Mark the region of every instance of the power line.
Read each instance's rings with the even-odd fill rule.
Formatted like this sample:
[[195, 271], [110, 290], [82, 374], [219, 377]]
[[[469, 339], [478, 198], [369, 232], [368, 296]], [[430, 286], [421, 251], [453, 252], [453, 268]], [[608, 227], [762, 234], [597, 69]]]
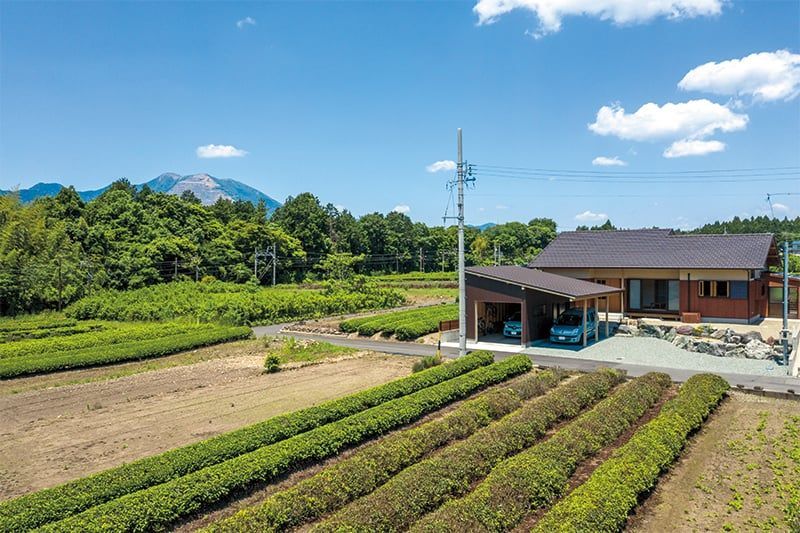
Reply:
[[588, 175], [610, 175], [614, 176], [627, 175], [632, 175], [636, 176], [645, 175], [671, 176], [675, 175], [712, 174], [730, 175], [743, 173], [760, 175], [764, 174], [783, 173], [787, 171], [794, 173], [800, 172], [800, 166], [722, 169], [707, 169], [672, 171], [655, 171], [651, 170], [635, 171], [582, 170], [574, 169], [555, 169], [524, 167], [502, 166], [477, 163], [472, 165], [477, 169], [504, 171], [512, 171], [520, 173], [536, 173], [569, 175], [573, 174]]

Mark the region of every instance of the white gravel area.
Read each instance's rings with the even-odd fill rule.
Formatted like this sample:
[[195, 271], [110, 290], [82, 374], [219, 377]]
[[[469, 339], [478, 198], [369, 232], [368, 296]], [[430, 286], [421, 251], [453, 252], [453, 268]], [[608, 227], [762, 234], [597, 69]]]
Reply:
[[706, 354], [690, 352], [676, 347], [670, 343], [659, 339], [643, 337], [612, 337], [592, 344], [584, 349], [573, 346], [563, 346], [547, 343], [526, 349], [523, 353], [535, 356], [536, 354], [621, 363], [682, 369], [716, 373], [731, 373], [773, 376], [786, 376], [786, 368], [770, 360], [760, 360], [718, 357]]

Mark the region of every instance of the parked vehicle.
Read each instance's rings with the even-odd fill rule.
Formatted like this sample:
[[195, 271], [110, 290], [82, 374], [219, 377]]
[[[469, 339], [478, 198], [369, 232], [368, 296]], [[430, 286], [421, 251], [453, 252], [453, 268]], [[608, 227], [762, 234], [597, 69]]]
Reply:
[[584, 330], [586, 330], [587, 338], [594, 338], [596, 329], [597, 319], [597, 314], [594, 308], [587, 309], [587, 317], [586, 324], [583, 324], [583, 308], [570, 308], [562, 313], [556, 320], [550, 331], [550, 341], [556, 343], [578, 343], [582, 342]]
[[505, 320], [503, 330], [503, 336], [508, 337], [520, 338], [522, 332], [521, 313], [517, 311]]

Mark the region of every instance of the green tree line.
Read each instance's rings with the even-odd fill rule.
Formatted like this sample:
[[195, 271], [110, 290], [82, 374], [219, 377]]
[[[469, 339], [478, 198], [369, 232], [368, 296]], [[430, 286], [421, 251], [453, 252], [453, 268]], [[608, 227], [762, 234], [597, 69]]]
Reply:
[[[123, 178], [90, 202], [83, 202], [73, 187], [64, 188], [54, 197], [23, 204], [15, 194], [0, 196], [0, 315], [60, 308], [99, 288], [132, 289], [166, 281], [201, 279], [210, 275], [222, 281], [272, 283], [272, 272], [267, 258], [259, 254], [260, 268], [255, 276], [256, 252], [275, 244], [278, 258], [276, 272], [278, 282], [295, 282], [322, 276], [339, 277], [342, 270], [354, 269], [360, 274], [422, 270], [454, 270], [456, 262], [457, 232], [455, 227], [429, 226], [398, 212], [365, 214], [359, 218], [330, 204], [324, 205], [310, 192], [290, 198], [269, 217], [265, 205], [222, 199], [206, 207], [190, 192], [177, 196], [136, 188]], [[528, 224], [513, 222], [486, 229], [468, 228], [466, 232], [467, 259], [470, 264], [523, 264], [532, 258], [556, 236], [556, 223], [549, 219], [532, 219]]]

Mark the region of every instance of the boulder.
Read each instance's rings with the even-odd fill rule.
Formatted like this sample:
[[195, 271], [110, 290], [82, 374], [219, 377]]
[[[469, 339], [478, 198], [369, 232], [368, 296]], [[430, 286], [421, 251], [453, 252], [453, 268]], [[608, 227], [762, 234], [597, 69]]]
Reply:
[[620, 324], [617, 329], [617, 334], [636, 336], [639, 332], [638, 328], [634, 326], [625, 324]]
[[743, 344], [749, 344], [753, 340], [758, 340], [759, 342], [763, 342], [763, 339], [759, 331], [751, 331], [741, 335]]
[[691, 341], [687, 336], [683, 335], [676, 335], [676, 337], [672, 340], [672, 344], [677, 347], [683, 349], [687, 348]]
[[639, 331], [641, 336], [653, 337], [658, 338], [663, 338], [664, 334], [660, 327], [651, 324], [641, 323], [639, 326]]
[[776, 343], [776, 339], [772, 336], [771, 336], [767, 338], [765, 342], [770, 345], [774, 346]]
[[740, 345], [736, 345], [735, 349], [728, 350], [726, 353], [726, 357], [739, 358], [746, 358], [746, 351], [744, 346]]
[[693, 350], [694, 352], [710, 354], [714, 349], [712, 344], [704, 341], [700, 341], [693, 344]]
[[663, 339], [669, 342], [671, 342], [676, 338], [677, 334], [677, 329], [673, 327], [673, 328], [670, 329], [664, 334]]
[[688, 325], [681, 325], [676, 328], [677, 333], [680, 335], [685, 335], [683, 336], [692, 335], [693, 333], [693, 327]]
[[752, 359], [768, 359], [773, 354], [773, 348], [757, 339], [754, 338], [744, 345], [745, 357]]
[[721, 329], [717, 329], [713, 331], [712, 331], [710, 335], [711, 338], [716, 339], [721, 339], [726, 336], [726, 330]]
[[737, 344], [742, 344], [742, 337], [739, 335], [731, 335], [728, 339], [729, 344], [730, 343]]

